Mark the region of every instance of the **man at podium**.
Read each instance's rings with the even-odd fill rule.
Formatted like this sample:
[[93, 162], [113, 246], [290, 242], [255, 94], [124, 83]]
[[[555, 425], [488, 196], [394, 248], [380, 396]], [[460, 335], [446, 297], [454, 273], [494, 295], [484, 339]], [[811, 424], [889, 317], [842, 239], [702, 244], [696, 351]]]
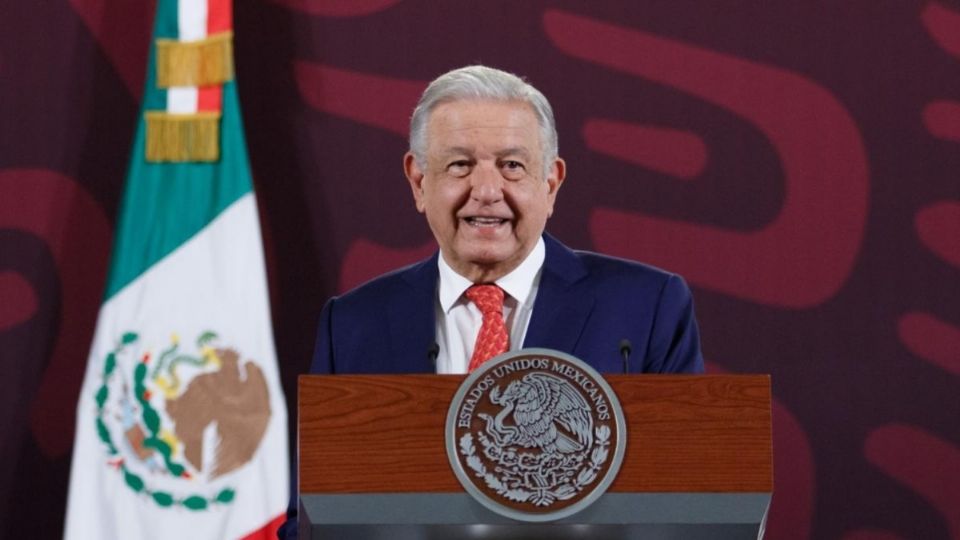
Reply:
[[566, 164], [558, 155], [558, 139], [551, 105], [540, 91], [513, 74], [476, 64], [438, 76], [425, 90], [412, 114], [409, 150], [402, 161], [417, 210], [425, 216], [440, 249], [428, 259], [386, 274], [326, 303], [322, 311], [311, 373], [466, 373], [490, 357], [511, 350], [533, 347], [556, 349], [577, 356], [601, 372], [698, 373], [704, 370], [690, 290], [680, 276], [643, 264], [570, 249], [543, 231], [566, 175]]
[[[536, 346], [570, 353], [602, 373], [701, 373], [704, 368], [691, 294], [681, 277], [648, 265], [570, 249], [543, 231], [566, 175], [566, 164], [558, 155], [558, 139], [551, 105], [540, 91], [513, 74], [479, 65], [455, 69], [435, 79], [424, 92], [411, 117], [410, 149], [402, 161], [417, 210], [425, 216], [440, 248], [432, 257], [380, 277], [326, 303], [321, 315], [310, 373], [327, 374], [466, 373], [499, 353]], [[288, 520], [277, 534], [282, 538], [296, 538], [296, 492], [294, 488]]]

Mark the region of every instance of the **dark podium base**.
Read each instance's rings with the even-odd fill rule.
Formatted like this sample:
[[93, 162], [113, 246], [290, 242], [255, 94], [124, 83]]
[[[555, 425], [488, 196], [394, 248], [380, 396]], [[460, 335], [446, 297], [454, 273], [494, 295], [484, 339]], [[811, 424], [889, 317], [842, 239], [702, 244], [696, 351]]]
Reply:
[[300, 509], [300, 539], [407, 540], [444, 540], [452, 538], [474, 540], [593, 540], [642, 539], [725, 540], [762, 538], [764, 521], [770, 500], [769, 493], [714, 494], [710, 493], [660, 493], [629, 494], [607, 493], [582, 512], [556, 522], [532, 524], [515, 521], [490, 512], [466, 494], [400, 494], [302, 495]]

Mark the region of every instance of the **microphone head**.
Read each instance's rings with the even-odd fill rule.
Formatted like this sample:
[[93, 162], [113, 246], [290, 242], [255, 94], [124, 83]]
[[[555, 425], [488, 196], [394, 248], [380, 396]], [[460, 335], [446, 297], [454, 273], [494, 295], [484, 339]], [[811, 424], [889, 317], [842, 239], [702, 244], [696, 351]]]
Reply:
[[629, 355], [632, 351], [632, 346], [631, 341], [625, 338], [620, 340], [619, 345], [619, 349], [622, 355], [625, 353]]

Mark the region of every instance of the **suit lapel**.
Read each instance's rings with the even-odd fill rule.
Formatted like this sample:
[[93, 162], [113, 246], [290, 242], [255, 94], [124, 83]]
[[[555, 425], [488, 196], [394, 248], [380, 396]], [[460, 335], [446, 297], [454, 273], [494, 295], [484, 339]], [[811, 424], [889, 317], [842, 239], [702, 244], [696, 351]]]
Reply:
[[434, 307], [438, 275], [436, 253], [432, 257], [415, 265], [403, 273], [403, 278], [409, 287], [405, 290], [399, 301], [388, 307], [393, 311], [386, 316], [389, 326], [390, 350], [393, 357], [392, 363], [397, 372], [434, 372], [435, 368], [429, 357], [429, 350], [435, 342], [435, 316]]
[[[544, 347], [573, 353], [595, 304], [594, 295], [589, 283], [587, 270], [576, 254], [548, 234], [544, 234], [545, 248], [545, 260], [532, 316], [524, 341], [523, 347]], [[435, 372], [435, 366], [431, 364], [428, 353], [436, 338], [435, 300], [438, 277], [437, 252], [430, 258], [415, 265], [403, 273], [403, 278], [409, 286], [400, 302], [386, 307], [391, 311], [386, 318], [390, 325], [388, 331], [391, 343], [389, 348], [394, 358], [391, 362], [398, 372]]]
[[524, 342], [524, 347], [544, 347], [572, 353], [575, 349], [594, 305], [594, 296], [586, 278], [589, 274], [577, 255], [549, 235], [544, 234], [546, 253], [543, 269], [531, 319]]

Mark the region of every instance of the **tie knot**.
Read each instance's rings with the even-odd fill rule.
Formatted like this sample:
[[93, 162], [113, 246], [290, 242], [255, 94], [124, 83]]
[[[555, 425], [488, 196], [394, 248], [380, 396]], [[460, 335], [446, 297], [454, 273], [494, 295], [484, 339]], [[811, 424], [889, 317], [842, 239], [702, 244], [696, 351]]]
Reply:
[[504, 291], [498, 286], [494, 284], [484, 284], [480, 285], [474, 285], [467, 289], [466, 295], [479, 309], [483, 315], [494, 314], [502, 314], [504, 297]]

